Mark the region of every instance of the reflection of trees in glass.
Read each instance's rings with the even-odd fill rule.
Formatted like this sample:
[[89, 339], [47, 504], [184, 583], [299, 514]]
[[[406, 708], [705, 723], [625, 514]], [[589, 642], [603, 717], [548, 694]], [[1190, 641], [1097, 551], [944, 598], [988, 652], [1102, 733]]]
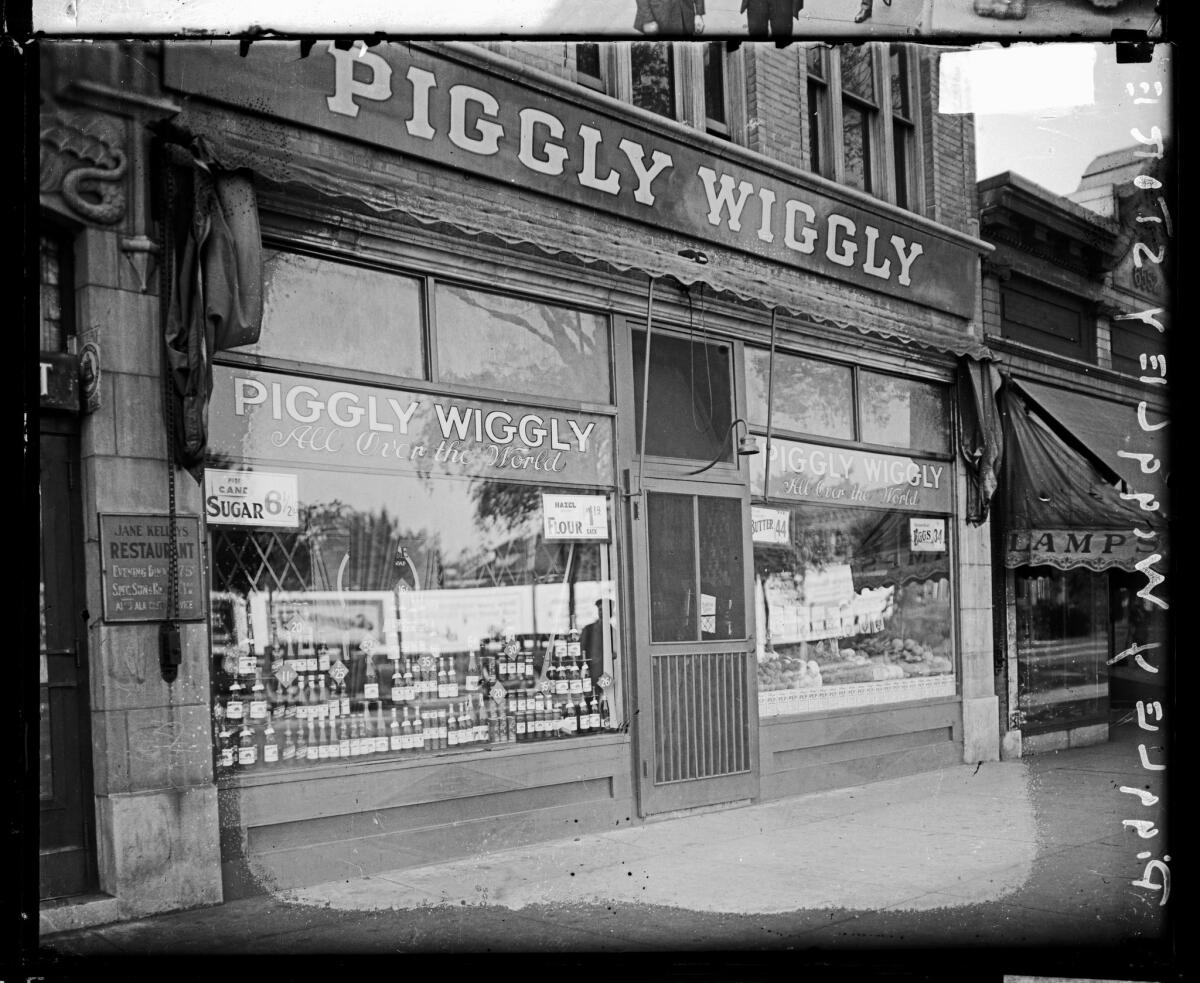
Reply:
[[845, 183], [865, 191], [869, 191], [870, 159], [870, 146], [866, 115], [863, 111], [848, 104], [843, 105], [843, 155]]
[[843, 45], [839, 47], [840, 55], [842, 85], [844, 91], [851, 92], [873, 102], [875, 95], [873, 64], [873, 52], [868, 44], [861, 45]]
[[351, 591], [392, 590], [398, 586], [430, 589], [438, 586], [443, 578], [439, 536], [426, 530], [405, 529], [385, 508], [377, 512], [363, 512], [337, 500], [329, 503], [309, 505], [302, 509], [303, 541], [312, 559], [312, 589], [324, 590], [341, 589]]
[[[851, 369], [776, 352], [773, 384], [775, 405], [772, 422], [773, 428], [823, 436], [853, 439], [853, 397]], [[770, 369], [770, 352], [746, 349], [747, 396], [751, 421], [763, 427], [766, 423], [766, 406]]]
[[594, 314], [441, 284], [438, 289], [438, 333], [439, 371], [442, 378], [491, 387], [604, 402], [610, 401], [606, 320]]
[[636, 42], [631, 45], [631, 67], [633, 102], [636, 106], [670, 118], [675, 118], [675, 101], [672, 52], [670, 44], [651, 42]]
[[945, 390], [935, 385], [873, 373], [863, 373], [861, 382], [864, 395], [861, 408], [863, 439], [869, 442], [901, 447], [913, 447], [944, 451], [948, 446], [948, 418]]

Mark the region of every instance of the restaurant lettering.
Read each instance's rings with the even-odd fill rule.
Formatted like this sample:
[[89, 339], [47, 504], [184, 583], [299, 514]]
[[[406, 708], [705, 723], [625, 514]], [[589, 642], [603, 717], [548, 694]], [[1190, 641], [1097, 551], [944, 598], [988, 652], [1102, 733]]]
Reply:
[[612, 420], [601, 416], [504, 407], [488, 403], [217, 367], [214, 373], [211, 445], [214, 451], [237, 459], [280, 460], [296, 463], [333, 463], [431, 473], [478, 475], [502, 473], [507, 478], [604, 485], [611, 483]]
[[898, 212], [881, 210], [868, 200], [731, 149], [719, 149], [572, 97], [537, 88], [478, 65], [464, 52], [415, 44], [392, 44], [347, 50], [323, 43], [302, 59], [291, 42], [261, 42], [240, 58], [235, 45], [171, 46], [166, 50], [167, 86], [275, 115], [500, 183], [634, 219], [667, 232], [686, 235], [966, 317], [972, 315], [978, 251], [966, 238]]

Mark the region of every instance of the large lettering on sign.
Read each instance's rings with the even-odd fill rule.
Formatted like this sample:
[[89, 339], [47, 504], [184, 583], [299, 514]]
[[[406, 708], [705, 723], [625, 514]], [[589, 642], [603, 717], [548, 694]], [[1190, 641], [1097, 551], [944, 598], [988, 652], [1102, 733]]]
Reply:
[[467, 399], [354, 385], [217, 365], [211, 402], [210, 446], [214, 455], [243, 460], [272, 461], [437, 475], [479, 476], [552, 484], [612, 485], [612, 420], [599, 415], [517, 407]]
[[[872, 507], [904, 511], [948, 512], [952, 511], [951, 470], [949, 462], [776, 439], [772, 440], [769, 456], [765, 454], [768, 473], [765, 493], [769, 498], [844, 506]], [[757, 464], [752, 467], [752, 493], [764, 494], [763, 467]], [[765, 447], [765, 439], [757, 437], [760, 448]]]
[[165, 74], [168, 87], [284, 118], [484, 177], [630, 218], [970, 318], [973, 311], [977, 253], [971, 241], [947, 229], [876, 208], [810, 176], [774, 170], [732, 150], [719, 153], [687, 140], [477, 67], [464, 53], [397, 43], [344, 51], [328, 43], [316, 45], [305, 59], [291, 42], [258, 42], [241, 58], [236, 44], [167, 45]]

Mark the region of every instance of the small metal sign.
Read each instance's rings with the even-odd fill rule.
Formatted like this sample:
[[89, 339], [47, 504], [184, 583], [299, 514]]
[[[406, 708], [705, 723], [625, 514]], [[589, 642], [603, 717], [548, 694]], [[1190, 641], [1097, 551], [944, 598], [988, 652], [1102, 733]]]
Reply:
[[493, 700], [502, 705], [508, 692], [500, 682], [496, 682], [490, 689], [489, 694]]
[[339, 686], [348, 673], [348, 669], [344, 663], [339, 659], [333, 665], [329, 671], [329, 674]]
[[[164, 621], [169, 617], [168, 598], [170, 579], [169, 544], [170, 516], [158, 514], [123, 514], [99, 513], [99, 519], [104, 621], [109, 622], [145, 622]], [[178, 580], [177, 619], [181, 621], [200, 621], [206, 617], [201, 566], [200, 522], [198, 516], [176, 516], [176, 531]]]

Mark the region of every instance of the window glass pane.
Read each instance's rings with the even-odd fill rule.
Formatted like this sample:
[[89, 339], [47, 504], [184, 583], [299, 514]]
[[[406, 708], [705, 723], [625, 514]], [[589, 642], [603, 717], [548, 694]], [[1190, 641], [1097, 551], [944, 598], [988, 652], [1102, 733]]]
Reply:
[[[776, 352], [775, 360], [773, 429], [790, 431], [817, 436], [854, 439], [852, 368]], [[745, 348], [747, 405], [749, 421], [756, 427], [765, 427], [767, 422], [767, 396], [770, 368], [770, 351]]]
[[692, 496], [660, 493], [648, 493], [647, 508], [652, 639], [658, 642], [695, 640], [698, 636], [695, 555], [695, 522]]
[[726, 124], [725, 96], [724, 47], [723, 43], [710, 43], [704, 46], [704, 61], [705, 113], [708, 120], [722, 124]]
[[631, 46], [632, 101], [634, 105], [672, 119], [676, 118], [676, 106], [672, 48], [670, 43], [656, 42], [634, 42]]
[[862, 438], [864, 442], [907, 448], [945, 452], [949, 452], [949, 407], [945, 386], [864, 371], [860, 375]]
[[826, 87], [822, 84], [809, 81], [807, 85], [808, 105], [808, 129], [809, 169], [815, 173], [821, 173], [824, 162], [824, 156], [822, 152], [823, 130], [827, 125], [828, 95]]
[[41, 236], [40, 241], [40, 351], [59, 352], [66, 350], [62, 305], [63, 295], [60, 279], [60, 242], [53, 237]]
[[[783, 518], [774, 525], [786, 528], [786, 543], [755, 544], [755, 600], [758, 622], [758, 677], [760, 714], [769, 715], [951, 695], [955, 693], [948, 517], [873, 510], [799, 506], [775, 511]], [[913, 550], [913, 522], [939, 525], [944, 537], [942, 551]]]
[[807, 74], [823, 79], [825, 78], [825, 46], [816, 44], [805, 45], [805, 54]]
[[871, 174], [869, 121], [865, 111], [851, 104], [843, 103], [843, 143], [844, 183], [867, 192], [871, 191]]
[[598, 43], [575, 43], [576, 73], [591, 80], [599, 81], [602, 77], [600, 50]]
[[[650, 412], [646, 427], [646, 453], [655, 456], [699, 460], [707, 463], [720, 455], [722, 461], [733, 460], [733, 440], [728, 437], [733, 419], [729, 346], [655, 333], [652, 337], [649, 388]], [[633, 349], [637, 447], [640, 448], [642, 421], [642, 384], [645, 359], [645, 333], [634, 332]]]
[[897, 120], [894, 124], [893, 135], [894, 142], [893, 149], [897, 203], [898, 207], [907, 208], [912, 207], [912, 197], [910, 188], [911, 178], [910, 162], [911, 158], [912, 134], [911, 128]]
[[743, 568], [743, 514], [740, 499], [698, 497], [700, 580], [699, 612], [701, 639], [728, 639], [745, 637], [745, 616]]
[[1017, 612], [1018, 705], [1024, 717], [1022, 730], [1043, 730], [1108, 720], [1108, 631], [1107, 586], [1105, 575], [1082, 569], [1065, 571], [1041, 567], [1020, 569], [1016, 572]]
[[872, 102], [876, 102], [876, 96], [873, 69], [873, 51], [869, 44], [840, 46], [841, 77], [843, 91], [851, 93]]
[[908, 53], [900, 46], [893, 44], [890, 48], [891, 100], [893, 112], [907, 119], [911, 119], [909, 78], [908, 73]]
[[436, 289], [436, 327], [439, 380], [517, 392], [604, 403], [611, 402], [609, 338], [606, 317], [520, 298], [482, 292], [440, 282]]
[[353, 368], [406, 377], [424, 378], [421, 282], [415, 278], [295, 253], [264, 249], [264, 312], [260, 342], [237, 351], [290, 359], [317, 365]]
[[[521, 740], [550, 738], [596, 732], [619, 725], [621, 646], [608, 544], [546, 542], [542, 535], [541, 494], [542, 486], [414, 475], [393, 476], [300, 468], [298, 522], [294, 530], [212, 525], [212, 655], [219, 774], [305, 768], [310, 762], [343, 757], [418, 755], [446, 748], [467, 750]], [[605, 672], [617, 681], [604, 693], [597, 682]], [[606, 601], [611, 620], [592, 628], [604, 607]], [[537, 683], [550, 680], [554, 693], [542, 696]], [[496, 680], [508, 691], [501, 698], [491, 691]], [[571, 626], [586, 633], [577, 643]]]

